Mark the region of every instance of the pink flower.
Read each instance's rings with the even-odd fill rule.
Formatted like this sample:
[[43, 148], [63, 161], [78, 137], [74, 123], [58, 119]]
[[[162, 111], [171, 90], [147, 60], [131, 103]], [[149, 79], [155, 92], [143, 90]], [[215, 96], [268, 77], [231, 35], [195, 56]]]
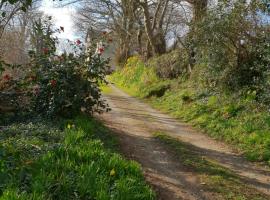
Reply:
[[98, 54], [102, 54], [105, 50], [104, 47], [100, 47], [98, 50]]
[[57, 82], [57, 81], [53, 79], [53, 80], [50, 81], [51, 86], [54, 87], [56, 86]]
[[7, 74], [3, 76], [3, 79], [6, 81], [8, 81], [12, 79], [12, 77], [8, 74]]
[[42, 50], [44, 54], [48, 54], [49, 50], [48, 48], [43, 48]]
[[76, 39], [76, 44], [79, 45], [82, 43], [79, 39], [77, 41]]

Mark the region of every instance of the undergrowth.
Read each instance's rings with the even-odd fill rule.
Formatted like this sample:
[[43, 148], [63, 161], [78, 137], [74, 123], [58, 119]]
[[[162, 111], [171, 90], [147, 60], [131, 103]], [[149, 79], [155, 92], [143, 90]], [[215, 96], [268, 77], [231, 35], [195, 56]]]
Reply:
[[[110, 78], [111, 81], [131, 95], [146, 99], [155, 107], [164, 111], [168, 112], [174, 116], [190, 123], [199, 128], [213, 137], [227, 142], [231, 144], [237, 149], [244, 153], [247, 158], [252, 161], [262, 161], [267, 162], [270, 166], [270, 115], [266, 107], [256, 102], [254, 93], [247, 91], [242, 91], [231, 93], [219, 90], [212, 91], [203, 86], [199, 86], [198, 77], [192, 77], [188, 79], [182, 77], [172, 80], [161, 79], [157, 77], [153, 68], [146, 66], [138, 57], [133, 57], [128, 60], [127, 65], [120, 71], [115, 72]], [[157, 93], [166, 86], [166, 88], [163, 95], [148, 95]]]
[[75, 119], [55, 122], [46, 122], [44, 121], [24, 123], [15, 123], [3, 128], [0, 133], [0, 199], [7, 200], [19, 199], [26, 200], [32, 199], [37, 200], [44, 199], [48, 200], [87, 199], [91, 200], [124, 199], [154, 199], [155, 195], [145, 182], [140, 167], [137, 163], [123, 159], [117, 152], [116, 143], [108, 130], [97, 121], [84, 116], [80, 116]]

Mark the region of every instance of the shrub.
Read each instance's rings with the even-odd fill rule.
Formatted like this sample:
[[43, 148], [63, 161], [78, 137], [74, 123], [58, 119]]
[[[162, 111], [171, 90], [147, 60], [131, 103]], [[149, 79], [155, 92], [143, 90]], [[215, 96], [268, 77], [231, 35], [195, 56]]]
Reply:
[[105, 81], [105, 76], [108, 60], [104, 60], [92, 47], [86, 51], [84, 51], [82, 42], [78, 40], [72, 45], [75, 50], [75, 54], [67, 54], [57, 55], [55, 52], [56, 38], [52, 38], [53, 31], [47, 31], [49, 27], [47, 24], [42, 25], [41, 22], [36, 25], [35, 30], [44, 41], [42, 47], [38, 47], [34, 50], [30, 52], [31, 60], [30, 67], [31, 71], [28, 77], [31, 93], [33, 106], [33, 110], [37, 112], [48, 116], [63, 115], [71, 115], [82, 111], [89, 113], [102, 111], [106, 108], [106, 104], [101, 98], [101, 93], [99, 88], [99, 84]]
[[[57, 115], [68, 116], [81, 112], [91, 113], [96, 112], [100, 112], [106, 110], [107, 106], [105, 102], [101, 97], [101, 92], [98, 85], [106, 82], [105, 77], [108, 67], [109, 60], [104, 58], [100, 55], [104, 52], [104, 47], [95, 47], [91, 46], [86, 49], [82, 42], [78, 40], [74, 42], [70, 42], [70, 48], [72, 48], [74, 53], [67, 54], [67, 53], [60, 54], [56, 52], [56, 47], [58, 40], [54, 33], [63, 31], [63, 27], [59, 29], [53, 29], [50, 16], [48, 19], [40, 20], [34, 23], [32, 34], [32, 43], [33, 50], [29, 51], [30, 62], [25, 66], [24, 75], [19, 78], [13, 78], [11, 74], [4, 73], [0, 82], [0, 112], [8, 112], [10, 110], [16, 114], [22, 111], [33, 112], [45, 116], [52, 117]], [[105, 38], [98, 38], [98, 40], [105, 40]], [[8, 111], [2, 110], [3, 106], [7, 110]], [[1, 63], [2, 66], [7, 64]]]
[[116, 72], [110, 77], [112, 81], [116, 82], [119, 85], [133, 89], [132, 93], [141, 97], [162, 96], [163, 96], [166, 91], [170, 88], [170, 84], [169, 81], [163, 81], [157, 76], [154, 68], [150, 66], [148, 66], [138, 57], [134, 56], [134, 57], [129, 58], [126, 64], [122, 70]]
[[153, 96], [158, 97], [162, 97], [165, 93], [166, 91], [170, 89], [170, 87], [171, 87], [169, 82], [161, 82], [154, 85], [151, 85], [147, 87], [146, 85], [145, 90], [146, 90], [145, 93], [146, 93], [145, 96], [146, 97], [148, 98]]
[[166, 78], [171, 79], [176, 78], [180, 75], [186, 73], [187, 71], [188, 62], [186, 52], [184, 51], [175, 50], [170, 53], [162, 55], [158, 57], [151, 58], [147, 63], [147, 64], [149, 67], [153, 67], [158, 77], [162, 78]]
[[204, 67], [206, 67], [205, 74], [202, 76], [208, 84], [208, 87], [222, 86], [223, 89], [228, 89], [232, 91], [237, 91], [245, 86], [258, 91], [258, 95], [262, 90], [262, 88], [268, 88], [267, 80], [269, 79], [269, 66], [270, 62], [269, 58], [270, 40], [269, 27], [263, 22], [263, 18], [260, 9], [260, 4], [255, 1], [247, 5], [238, 1], [230, 5], [226, 0], [227, 3], [222, 3], [220, 2], [218, 7], [209, 11], [207, 16], [199, 23], [196, 26], [196, 61], [200, 68], [202, 63], [205, 63]]
[[29, 108], [29, 97], [26, 91], [24, 91], [24, 85], [23, 81], [19, 78], [18, 77], [14, 77], [12, 73], [5, 71], [2, 75], [1, 79], [0, 80], [0, 113], [1, 115], [0, 124], [4, 124], [16, 118], [21, 115], [24, 115], [30, 111]]

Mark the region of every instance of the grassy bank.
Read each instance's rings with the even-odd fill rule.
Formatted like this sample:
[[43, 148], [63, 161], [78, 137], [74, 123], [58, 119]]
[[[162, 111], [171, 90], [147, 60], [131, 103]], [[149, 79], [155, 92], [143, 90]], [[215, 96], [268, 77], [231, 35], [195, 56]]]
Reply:
[[235, 93], [211, 91], [203, 87], [199, 87], [196, 79], [192, 77], [189, 79], [180, 78], [171, 80], [164, 80], [157, 77], [153, 68], [145, 65], [142, 61], [135, 57], [129, 59], [127, 65], [120, 71], [116, 72], [110, 76], [110, 80], [130, 94], [142, 98], [146, 99], [155, 107], [164, 111], [168, 112], [174, 116], [190, 123], [204, 131], [211, 136], [231, 144], [244, 153], [249, 160], [256, 161], [264, 161], [270, 165], [270, 115], [267, 109], [263, 106], [257, 103], [253, 93], [246, 93], [244, 96], [241, 92]]
[[140, 167], [137, 163], [123, 159], [120, 155], [116, 153], [116, 142], [110, 134], [110, 131], [95, 120], [84, 116], [80, 116], [73, 120], [53, 122], [38, 121], [34, 122], [14, 123], [5, 127], [1, 127], [0, 138], [0, 199], [6, 200], [19, 199], [38, 199], [55, 199], [59, 200], [76, 199], [97, 199], [101, 200], [114, 199], [154, 199], [154, 194], [150, 188], [145, 183]]

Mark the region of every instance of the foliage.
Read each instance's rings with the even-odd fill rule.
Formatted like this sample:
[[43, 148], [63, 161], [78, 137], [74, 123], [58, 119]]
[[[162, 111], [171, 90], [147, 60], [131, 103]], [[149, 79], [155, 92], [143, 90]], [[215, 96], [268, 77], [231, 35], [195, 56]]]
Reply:
[[252, 90], [256, 90], [258, 95], [263, 90], [261, 89], [269, 87], [268, 83], [269, 75], [269, 58], [270, 42], [269, 27], [264, 21], [260, 8], [261, 4], [254, 1], [248, 5], [240, 1], [236, 1], [234, 4], [224, 1], [226, 3], [219, 3], [219, 6], [209, 11], [202, 21], [195, 25], [194, 31], [195, 29], [196, 40], [195, 44], [197, 53], [196, 60], [198, 67], [202, 67], [201, 63], [204, 63], [204, 74], [201, 74], [210, 87], [222, 86], [222, 89], [227, 89], [234, 91], [247, 87]]
[[40, 19], [34, 23], [32, 32], [33, 50], [29, 51], [30, 60], [24, 73], [21, 77], [13, 77], [11, 73], [4, 73], [0, 82], [1, 99], [0, 104], [0, 109], [1, 113], [14, 113], [18, 115], [25, 111], [29, 113], [32, 112], [45, 116], [52, 117], [57, 115], [68, 116], [82, 112], [90, 113], [103, 111], [107, 109], [107, 105], [101, 97], [101, 93], [99, 88], [100, 84], [105, 83], [105, 76], [109, 60], [101, 57], [105, 47], [97, 49], [92, 46], [86, 49], [80, 40], [69, 44], [73, 47], [74, 53], [69, 54], [65, 53], [60, 54], [56, 52], [56, 47], [58, 40], [55, 34], [63, 31], [63, 29], [52, 29], [51, 16], [43, 20]]
[[30, 52], [31, 60], [30, 67], [31, 71], [28, 77], [32, 92], [33, 110], [48, 116], [63, 115], [71, 115], [81, 111], [90, 113], [102, 111], [106, 106], [105, 102], [101, 99], [101, 95], [99, 87], [100, 83], [105, 81], [104, 77], [106, 72], [108, 61], [104, 59], [93, 49], [89, 49], [84, 52], [82, 43], [78, 40], [74, 45], [75, 50], [79, 53], [75, 54], [70, 54], [64, 53], [60, 55], [55, 54], [57, 38], [51, 36], [54, 32], [47, 23], [43, 24], [41, 22], [37, 22], [34, 30], [36, 36], [39, 40], [37, 44], [36, 49]]
[[[134, 162], [124, 160], [119, 154], [114, 153], [111, 145], [113, 140], [107, 129], [98, 122], [87, 117], [82, 116], [72, 120], [64, 121], [48, 122], [40, 121], [18, 124], [15, 123], [1, 131], [0, 156], [0, 199], [88, 199], [98, 199], [102, 200], [109, 199], [154, 199], [154, 194], [144, 182], [142, 173], [138, 164]], [[106, 139], [103, 144], [98, 138]]]
[[158, 77], [167, 79], [171, 79], [176, 78], [183, 74], [187, 73], [188, 63], [186, 52], [182, 51], [176, 50], [169, 53], [161, 55], [162, 56], [150, 58], [146, 64], [154, 68], [156, 73], [157, 73]]
[[112, 81], [117, 83], [124, 87], [131, 88], [135, 89], [133, 93], [135, 95], [139, 95], [140, 97], [161, 96], [165, 93], [165, 92], [170, 86], [169, 81], [160, 82], [159, 78], [158, 77], [155, 72], [154, 68], [150, 66], [146, 66], [140, 58], [135, 56], [130, 58], [129, 58], [124, 68], [120, 71], [115, 72], [110, 78], [111, 80]]
[[[1, 9], [3, 5], [9, 5], [7, 4], [14, 5], [18, 3], [20, 3], [20, 9], [25, 12], [26, 12], [28, 8], [32, 5], [32, 0], [26, 0], [22, 1], [18, 0], [2, 0], [1, 3]], [[6, 16], [6, 12], [4, 11], [2, 12], [1, 13], [1, 18], [5, 18]]]
[[0, 121], [0, 125], [7, 123], [9, 121], [11, 121], [20, 116], [26, 116], [28, 112], [29, 114], [30, 108], [29, 104], [30, 106], [29, 97], [27, 93], [28, 92], [23, 91], [24, 86], [23, 81], [15, 77], [11, 74], [7, 72], [4, 72], [1, 77], [0, 82], [0, 116], [1, 114]]

